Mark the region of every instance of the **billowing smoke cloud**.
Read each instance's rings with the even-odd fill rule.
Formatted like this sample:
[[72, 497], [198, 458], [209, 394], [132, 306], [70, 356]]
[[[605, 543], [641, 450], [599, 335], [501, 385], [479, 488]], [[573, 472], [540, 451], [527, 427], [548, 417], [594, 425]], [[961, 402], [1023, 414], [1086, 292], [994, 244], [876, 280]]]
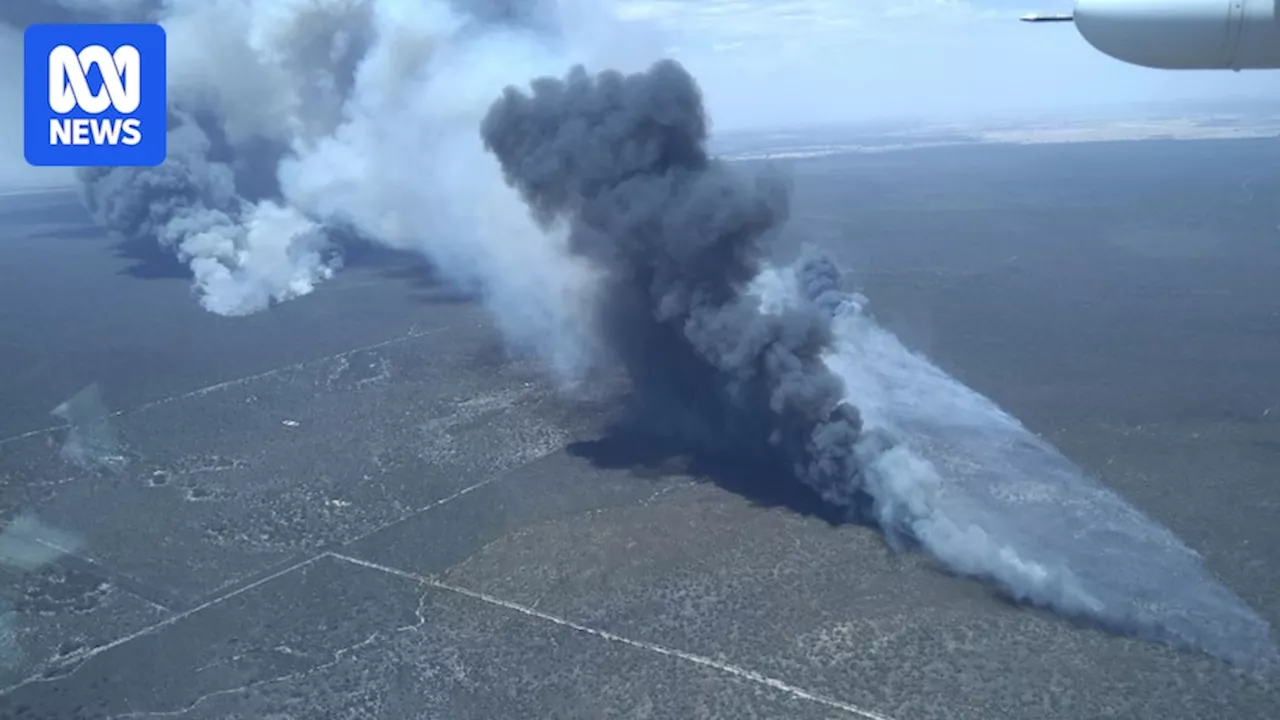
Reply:
[[809, 255], [796, 273], [809, 302], [791, 303], [766, 313], [750, 284], [761, 273], [768, 242], [787, 220], [789, 193], [785, 182], [767, 174], [750, 174], [708, 157], [704, 146], [707, 130], [700, 93], [692, 78], [676, 63], [664, 60], [643, 73], [590, 75], [579, 65], [564, 79], [542, 78], [533, 82], [530, 94], [510, 87], [485, 118], [481, 131], [488, 148], [500, 159], [507, 180], [520, 191], [544, 229], [567, 225], [570, 251], [604, 270], [593, 322], [607, 349], [628, 371], [640, 394], [659, 393], [697, 399], [701, 410], [711, 412], [745, 449], [772, 448], [783, 455], [794, 474], [832, 504], [854, 507], [860, 494], [872, 490], [887, 530], [904, 530], [925, 509], [909, 507], [909, 498], [868, 486], [863, 467], [890, 451], [888, 437], [866, 435], [857, 409], [845, 401], [845, 386], [823, 359], [834, 347], [832, 316], [843, 299], [838, 269], [821, 255]]
[[574, 287], [590, 281], [553, 243], [521, 241], [538, 232], [502, 182], [491, 157], [486, 156], [474, 130], [494, 93], [506, 84], [592, 58], [626, 64], [628, 55], [652, 57], [643, 32], [617, 33], [609, 3], [584, 0], [420, 0], [112, 0], [103, 4], [77, 0], [44, 0], [0, 11], [0, 19], [17, 27], [36, 21], [155, 20], [165, 25], [169, 48], [169, 160], [159, 168], [93, 168], [80, 171], [86, 202], [100, 223], [120, 233], [152, 239], [191, 266], [196, 296], [207, 309], [222, 314], [245, 314], [310, 292], [341, 268], [344, 241], [350, 237], [423, 253], [447, 279], [479, 290], [513, 344], [543, 352], [568, 374], [585, 361], [577, 328]]
[[[247, 314], [310, 292], [341, 265], [332, 231], [292, 205], [282, 193], [276, 176], [278, 161], [291, 153], [294, 144], [333, 130], [339, 123], [356, 64], [369, 43], [369, 7], [355, 2], [279, 3], [274, 11], [245, 2], [225, 0], [198, 3], [175, 0], [157, 13], [169, 36], [170, 98], [167, 162], [156, 168], [85, 168], [80, 173], [86, 203], [99, 223], [122, 234], [151, 238], [190, 266], [197, 296], [208, 310], [225, 315]], [[143, 17], [158, 11], [135, 4]]]
[[[113, 0], [0, 3], [0, 18], [16, 26], [35, 21], [158, 19], [168, 30], [170, 94], [169, 161], [157, 168], [84, 169], [85, 199], [100, 222], [122, 233], [151, 238], [189, 263], [201, 304], [216, 313], [243, 314], [307, 293], [340, 268], [343, 238], [352, 236], [425, 255], [448, 280], [478, 291], [513, 347], [539, 352], [562, 378], [575, 378], [595, 363], [619, 362], [647, 404], [680, 414], [663, 419], [697, 440], [759, 458], [813, 488], [830, 503], [869, 512], [895, 541], [917, 543], [957, 572], [987, 578], [1012, 597], [1095, 619], [1109, 627], [1238, 657], [1266, 644], [1266, 625], [1204, 574], [1192, 552], [1111, 495], [1079, 480], [1079, 471], [984, 399], [905, 350], [864, 315], [865, 298], [843, 292], [836, 265], [813, 253], [788, 269], [766, 268], [766, 248], [787, 220], [789, 188], [780, 176], [740, 173], [706, 154], [707, 124], [697, 86], [681, 67], [666, 61], [641, 74], [572, 72], [566, 79], [538, 79], [529, 93], [510, 90], [494, 105], [501, 88], [537, 76], [558, 76], [577, 62], [626, 70], [647, 66], [658, 53], [642, 25], [618, 33], [606, 2], [594, 0]], [[1010, 477], [1019, 482], [1050, 478], [1034, 491], [1061, 501], [1045, 509], [1002, 505], [992, 489]], [[1085, 542], [1066, 549], [1062, 538], [1088, 537], [1091, 523], [1112, 551], [1106, 564]], [[1111, 564], [1126, 569], [1119, 579], [1082, 575]], [[956, 455], [975, 460], [980, 475], [945, 463]], [[1032, 525], [1057, 529], [1053, 538], [1026, 531]]]
[[225, 315], [240, 315], [266, 308], [271, 303], [309, 293], [318, 282], [329, 277], [339, 262], [324, 230], [307, 216], [275, 200], [251, 201], [238, 194], [233, 168], [209, 157], [211, 141], [194, 121], [179, 118], [170, 132], [167, 162], [156, 168], [87, 168], [80, 171], [86, 203], [92, 214], [105, 226], [128, 235], [150, 237], [190, 266], [201, 303], [210, 311]]
[[[695, 406], [742, 453], [770, 453], [828, 502], [871, 515], [895, 542], [919, 544], [957, 573], [987, 579], [1015, 599], [1094, 619], [1112, 629], [1208, 650], [1233, 659], [1253, 659], [1268, 649], [1265, 623], [1200, 571], [1192, 552], [1113, 496], [1082, 484], [1074, 467], [998, 410], [970, 402], [964, 413], [912, 414], [894, 408], [868, 423], [849, 396], [846, 377], [831, 368], [861, 352], [838, 341], [836, 318], [865, 319], [862, 298], [842, 292], [840, 273], [832, 262], [811, 251], [786, 273], [764, 267], [767, 246], [787, 220], [788, 188], [780, 179], [716, 161], [704, 149], [707, 127], [698, 86], [680, 65], [663, 60], [644, 73], [589, 75], [580, 65], [562, 79], [543, 77], [532, 82], [530, 92], [508, 87], [481, 124], [483, 139], [544, 229], [568, 231], [568, 251], [602, 272], [590, 320], [605, 349], [626, 368], [640, 395], [683, 398], [665, 407]], [[1005, 531], [1012, 524], [974, 510], [962, 492], [945, 493], [934, 465], [908, 441], [959, 437], [985, 448], [991, 437], [1002, 447], [1019, 447], [1024, 469], [1062, 481], [1062, 488], [1080, 490], [1079, 503], [1107, 511], [1092, 518], [1158, 571], [1085, 585], [1056, 537], [1040, 547], [1009, 544], [1027, 536]], [[892, 357], [865, 357], [875, 374], [910, 367], [904, 386], [938, 388], [940, 393], [973, 393], [874, 332], [848, 326], [854, 338], [891, 348]], [[784, 297], [766, 303], [760, 280], [768, 275]], [[996, 450], [988, 482], [1000, 483], [999, 464], [1014, 451]], [[879, 395], [902, 379], [883, 377], [868, 382]], [[1170, 611], [1153, 612], [1156, 594]]]
[[531, 95], [510, 88], [483, 121], [484, 140], [545, 228], [567, 223], [570, 250], [604, 272], [592, 319], [605, 344], [644, 392], [677, 389], [684, 397], [702, 397], [704, 408], [732, 408], [721, 416], [749, 447], [774, 447], [784, 454], [796, 474], [830, 501], [848, 505], [863, 484], [853, 450], [862, 432], [857, 410], [842, 402], [843, 386], [821, 358], [832, 346], [831, 319], [814, 304], [795, 305], [770, 315], [746, 289], [761, 270], [767, 239], [784, 224], [788, 211], [788, 188], [781, 179], [767, 175], [748, 176], [708, 157], [704, 147], [707, 125], [699, 92], [691, 77], [676, 63], [665, 60], [643, 74], [604, 73], [594, 78], [579, 66], [563, 81], [547, 78], [535, 81]]

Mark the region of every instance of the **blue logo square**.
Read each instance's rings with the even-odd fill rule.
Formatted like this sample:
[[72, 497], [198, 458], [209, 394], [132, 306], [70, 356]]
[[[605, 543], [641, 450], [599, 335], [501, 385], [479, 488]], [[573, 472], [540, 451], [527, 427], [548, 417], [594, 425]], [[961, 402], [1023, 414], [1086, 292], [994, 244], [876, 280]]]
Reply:
[[24, 155], [32, 166], [155, 166], [163, 162], [166, 154], [166, 34], [158, 24], [38, 24], [27, 27], [24, 38]]

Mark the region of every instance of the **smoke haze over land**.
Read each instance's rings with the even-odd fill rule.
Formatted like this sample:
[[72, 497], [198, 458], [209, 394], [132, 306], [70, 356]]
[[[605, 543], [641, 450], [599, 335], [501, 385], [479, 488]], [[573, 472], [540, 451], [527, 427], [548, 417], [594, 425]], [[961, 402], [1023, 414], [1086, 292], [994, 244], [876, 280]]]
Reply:
[[[167, 30], [170, 110], [168, 162], [157, 168], [86, 169], [79, 173], [88, 205], [101, 224], [127, 235], [148, 237], [178, 255], [192, 270], [195, 294], [207, 309], [225, 315], [246, 314], [312, 291], [342, 265], [342, 240], [354, 237], [425, 254], [444, 276], [462, 286], [478, 287], [515, 345], [569, 347], [575, 312], [561, 288], [582, 281], [571, 266], [558, 261], [553, 243], [520, 241], [537, 230], [500, 180], [493, 160], [485, 156], [475, 130], [496, 90], [533, 72], [552, 72], [578, 59], [626, 66], [628, 56], [652, 57], [643, 34], [611, 32], [613, 20], [593, 3], [405, 3], [368, 0], [286, 0], [268, 3], [233, 0], [173, 0], [167, 3], [120, 2], [86, 11], [73, 3], [43, 2], [7, 12], [12, 22], [82, 18], [158, 19]], [[555, 362], [567, 372], [580, 360], [564, 356]]]
[[[964, 436], [978, 441], [987, 484], [1042, 472], [1050, 457], [1059, 492], [1088, 488], [1081, 473], [1014, 421], [899, 345], [861, 311], [862, 299], [844, 293], [836, 266], [814, 253], [787, 269], [766, 267], [768, 243], [786, 229], [790, 189], [784, 177], [741, 170], [712, 158], [705, 147], [710, 125], [701, 90], [683, 64], [667, 61], [650, 66], [673, 35], [663, 23], [620, 19], [607, 4], [344, 0], [175, 0], [94, 5], [121, 19], [158, 18], [168, 30], [171, 111], [168, 162], [157, 168], [86, 169], [79, 173], [88, 206], [103, 225], [124, 234], [150, 238], [188, 264], [201, 305], [224, 316], [251, 313], [311, 292], [342, 267], [344, 242], [351, 237], [421, 254], [455, 285], [476, 290], [513, 348], [537, 352], [560, 379], [578, 379], [594, 367], [623, 367], [640, 395], [659, 398], [671, 412], [695, 414], [713, 442], [769, 458], [831, 503], [852, 510], [868, 499], [871, 516], [895, 541], [918, 543], [954, 571], [987, 579], [1014, 598], [1093, 619], [1114, 629], [1244, 658], [1262, 653], [1266, 626], [1203, 573], [1189, 550], [1111, 495], [1090, 495], [1115, 517], [1150, 570], [1140, 581], [1089, 572], [1089, 543], [1068, 547], [1089, 518], [1071, 516], [1071, 531], [1047, 538], [970, 492], [981, 483], [952, 485], [944, 460]], [[803, 88], [815, 92], [836, 73], [829, 67], [816, 73], [761, 71], [755, 105]], [[1035, 445], [1015, 463], [1002, 453], [1007, 440]], [[88, 3], [37, 4], [74, 18]], [[1142, 614], [1134, 609], [1159, 596], [1173, 611]], [[721, 107], [743, 106], [751, 93], [719, 93]], [[710, 55], [693, 53], [687, 65], [708, 67]], [[765, 271], [777, 280], [767, 292], [755, 285]], [[539, 76], [528, 92], [501, 88], [524, 83]], [[813, 114], [833, 113], [828, 99]]]
[[[567, 228], [570, 251], [604, 271], [593, 318], [605, 345], [630, 373], [640, 395], [676, 396], [712, 415], [741, 454], [779, 454], [786, 469], [830, 503], [857, 512], [860, 496], [870, 499], [869, 513], [892, 539], [918, 543], [956, 572], [990, 580], [1011, 597], [1093, 620], [1120, 631], [1196, 647], [1245, 661], [1269, 654], [1264, 623], [1199, 569], [1195, 556], [1172, 536], [1101, 488], [1015, 421], [901, 346], [862, 314], [860, 299], [844, 295], [836, 266], [818, 254], [808, 252], [774, 288], [775, 302], [769, 308], [752, 283], [761, 274], [768, 241], [785, 228], [789, 191], [780, 179], [716, 161], [705, 152], [706, 126], [699, 89], [683, 67], [665, 60], [640, 75], [606, 72], [593, 77], [579, 66], [562, 79], [539, 78], [528, 93], [509, 88], [483, 122], [484, 139], [545, 229]], [[1030, 518], [1064, 511], [1030, 502], [989, 515], [998, 501], [977, 495], [986, 485], [1027, 482], [1024, 472], [1095, 510], [1074, 518], [1075, 544], [1040, 535]], [[1112, 531], [1111, 545], [1122, 545], [1148, 564], [1147, 571], [1113, 575], [1089, 568], [1088, 551], [1106, 553], [1087, 532], [1090, 523]], [[979, 485], [944, 488], [934, 463], [956, 455], [977, 459], [990, 475]], [[903, 386], [928, 395], [885, 404], [883, 394]], [[873, 423], [863, 422], [860, 393], [873, 403]], [[1140, 597], [1164, 602], [1163, 611], [1142, 611]], [[936, 451], [959, 436], [973, 445]], [[874, 375], [899, 368], [895, 383]]]

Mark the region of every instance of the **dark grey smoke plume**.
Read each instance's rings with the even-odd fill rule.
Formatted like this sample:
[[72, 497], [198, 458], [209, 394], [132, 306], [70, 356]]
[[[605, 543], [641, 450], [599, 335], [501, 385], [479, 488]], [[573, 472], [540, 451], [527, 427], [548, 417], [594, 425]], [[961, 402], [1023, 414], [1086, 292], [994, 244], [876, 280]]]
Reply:
[[549, 20], [549, 10], [554, 9], [554, 3], [547, 0], [451, 0], [451, 5], [457, 12], [468, 16], [476, 22], [486, 25], [495, 24], [503, 24], [518, 27], [535, 27], [541, 29], [553, 29], [554, 25]]
[[[788, 218], [789, 187], [777, 177], [747, 175], [707, 156], [707, 124], [698, 87], [681, 66], [666, 60], [639, 74], [603, 73], [594, 77], [578, 66], [564, 80], [545, 78], [534, 81], [530, 95], [510, 87], [481, 124], [486, 146], [498, 157], [508, 181], [520, 191], [542, 225], [569, 224], [569, 249], [604, 270], [597, 329], [642, 394], [653, 392], [697, 398], [702, 409], [712, 411], [744, 448], [767, 447], [781, 453], [797, 476], [833, 504], [852, 505], [863, 481], [854, 450], [862, 434], [858, 410], [844, 402], [844, 386], [821, 358], [832, 346], [831, 314], [808, 302], [766, 314], [748, 286], [762, 270], [767, 243]], [[834, 266], [815, 258], [804, 265], [815, 282], [835, 271]]]
[[246, 314], [307, 293], [334, 274], [349, 237], [424, 254], [445, 281], [479, 289], [512, 345], [542, 353], [567, 380], [580, 371], [590, 354], [576, 335], [577, 287], [589, 283], [554, 244], [522, 242], [537, 232], [474, 132], [494, 92], [531, 71], [557, 69], [591, 58], [627, 63], [625, 54], [652, 56], [637, 22], [622, 23], [603, 0], [7, 0], [0, 3], [0, 21], [19, 30], [34, 21], [152, 20], [164, 25], [168, 40], [169, 159], [159, 168], [90, 169], [79, 175], [95, 219], [123, 236], [152, 240], [191, 267], [195, 294], [207, 309], [222, 314]]
[[148, 238], [176, 254], [192, 270], [199, 299], [208, 310], [225, 315], [244, 314], [310, 291], [314, 283], [330, 276], [338, 259], [320, 226], [275, 198], [252, 200], [243, 191], [247, 181], [238, 182], [235, 166], [217, 159], [213, 141], [189, 113], [172, 112], [166, 162], [156, 167], [82, 168], [78, 172], [86, 205], [98, 223], [125, 236]]
[[[260, 3], [186, 0], [20, 0], [0, 10], [0, 21], [20, 29], [33, 22], [161, 21], [168, 34], [169, 97], [168, 158], [158, 167], [81, 168], [77, 173], [90, 212], [101, 225], [126, 237], [153, 240], [191, 267], [195, 293], [207, 310], [233, 316], [260, 310], [275, 302], [305, 294], [332, 274], [338, 263], [329, 232], [282, 197], [276, 168], [293, 144], [334, 129], [354, 80], [355, 65], [368, 47], [370, 5], [366, 2]], [[278, 41], [277, 49], [254, 46], [260, 37]]]
[[[606, 72], [593, 76], [578, 66], [563, 79], [537, 78], [528, 92], [509, 87], [484, 118], [481, 136], [544, 230], [568, 229], [568, 251], [602, 272], [593, 318], [595, 335], [629, 374], [638, 397], [687, 414], [663, 420], [696, 442], [729, 443], [734, 452], [776, 462], [835, 506], [869, 514], [896, 544], [916, 543], [959, 574], [985, 578], [1014, 599], [1094, 620], [1107, 628], [1244, 661], [1270, 656], [1265, 623], [1200, 569], [1192, 551], [1095, 483], [993, 405], [901, 346], [863, 312], [864, 297], [842, 292], [838, 267], [812, 250], [786, 272], [765, 266], [768, 244], [788, 218], [788, 186], [775, 176], [751, 174], [710, 158], [704, 147], [707, 128], [698, 87], [680, 65], [666, 60], [637, 75]], [[1066, 536], [1092, 537], [1094, 523], [1105, 529], [1123, 528], [1134, 562], [1154, 570], [1115, 577], [1096, 571], [1098, 543], [1071, 547], [1017, 526], [1018, 514], [1039, 513], [1036, 523], [1049, 526], [1066, 514], [1066, 503], [1045, 507], [1022, 505], [995, 515], [981, 508], [1001, 506], [981, 493], [984, 486], [1034, 481], [1052, 479], [1052, 490], [1100, 512], [1077, 520]], [[948, 462], [955, 453], [982, 460], [976, 486]], [[781, 301], [767, 302], [757, 283], [782, 279]], [[1010, 465], [1008, 446], [1037, 449]], [[849, 388], [856, 389], [862, 413], [847, 400]], [[1147, 609], [1155, 596], [1165, 604], [1159, 613]], [[945, 484], [937, 468], [952, 471]]]

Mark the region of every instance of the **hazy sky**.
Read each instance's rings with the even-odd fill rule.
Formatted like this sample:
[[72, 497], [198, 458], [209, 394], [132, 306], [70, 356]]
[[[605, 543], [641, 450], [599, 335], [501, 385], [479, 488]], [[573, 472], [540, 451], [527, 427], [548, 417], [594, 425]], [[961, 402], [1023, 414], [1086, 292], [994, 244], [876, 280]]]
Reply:
[[21, 33], [13, 28], [0, 25], [0, 113], [0, 193], [9, 188], [54, 185], [70, 182], [70, 172], [60, 168], [34, 168], [27, 165], [23, 156], [22, 99], [22, 56]]
[[[1167, 72], [1127, 66], [1094, 51], [1069, 25], [1028, 25], [1017, 21], [1018, 14], [1031, 11], [1069, 11], [1069, 0], [699, 0], [619, 0], [616, 10], [655, 53], [668, 49], [701, 79], [716, 127], [785, 126], [903, 118], [941, 120], [1109, 112], [1161, 102], [1280, 98], [1280, 71], [1231, 72]], [[22, 159], [20, 112], [21, 43], [18, 31], [0, 28], [0, 134], [0, 187], [65, 181], [64, 171], [30, 169]], [[574, 0], [597, 5], [597, 0]]]
[[1097, 52], [1067, 24], [1029, 25], [1016, 19], [1025, 12], [1070, 12], [1073, 2], [1062, 0], [626, 0], [622, 11], [632, 16], [653, 18], [667, 29], [681, 56], [702, 81], [719, 125], [820, 122], [888, 118], [953, 118], [1004, 117], [1114, 110], [1157, 102], [1280, 98], [1280, 71], [1228, 72], [1176, 72], [1145, 69], [1123, 64]]

